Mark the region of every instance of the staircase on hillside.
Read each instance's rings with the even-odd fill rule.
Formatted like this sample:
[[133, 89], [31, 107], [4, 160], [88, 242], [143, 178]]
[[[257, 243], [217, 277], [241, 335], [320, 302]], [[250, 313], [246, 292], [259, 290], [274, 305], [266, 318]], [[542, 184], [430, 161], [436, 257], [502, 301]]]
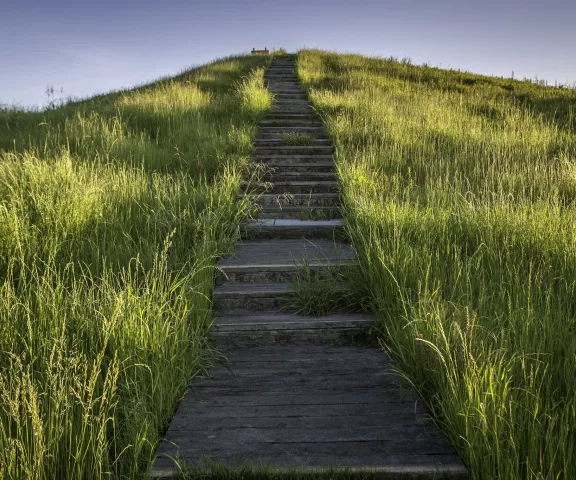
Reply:
[[[390, 371], [389, 359], [380, 349], [365, 341], [372, 321], [367, 314], [340, 312], [318, 317], [306, 316], [290, 311], [293, 280], [304, 264], [310, 275], [321, 278], [328, 269], [343, 269], [355, 261], [354, 252], [345, 241], [339, 211], [338, 183], [334, 171], [332, 144], [301, 87], [296, 73], [294, 56], [276, 57], [265, 74], [267, 85], [275, 97], [269, 116], [260, 124], [259, 138], [255, 139], [254, 161], [265, 165], [266, 173], [260, 184], [247, 184], [247, 195], [256, 195], [261, 209], [259, 217], [245, 225], [245, 241], [237, 247], [232, 257], [220, 259], [213, 304], [218, 314], [211, 334], [229, 359], [229, 369], [216, 370], [210, 377], [194, 380], [175, 414], [149, 475], [156, 478], [172, 476], [176, 471], [172, 457], [197, 466], [204, 455], [231, 465], [267, 463], [271, 469], [294, 468], [308, 470], [347, 469], [432, 478], [466, 477], [466, 470], [444, 435], [426, 419], [425, 409], [414, 392]], [[294, 135], [305, 135], [306, 145], [294, 144]]]

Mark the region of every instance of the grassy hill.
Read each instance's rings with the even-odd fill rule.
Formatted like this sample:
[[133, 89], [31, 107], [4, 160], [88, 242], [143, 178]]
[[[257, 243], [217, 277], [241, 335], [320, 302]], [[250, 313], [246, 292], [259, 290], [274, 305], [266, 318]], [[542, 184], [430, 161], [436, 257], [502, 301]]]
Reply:
[[346, 207], [345, 218], [350, 239], [360, 254], [362, 275], [356, 290], [377, 313], [381, 337], [404, 373], [416, 385], [468, 465], [475, 479], [576, 478], [576, 312], [576, 91], [415, 65], [405, 62], [308, 50], [299, 53], [299, 74], [337, 146], [337, 164]]
[[246, 210], [235, 200], [257, 122], [267, 111], [271, 98], [263, 86], [263, 69], [270, 59], [261, 57], [231, 57], [134, 90], [102, 96], [43, 112], [0, 111], [0, 478], [134, 478], [147, 468], [153, 450], [190, 378], [207, 364], [209, 358], [205, 336], [210, 326], [210, 304], [215, 256], [236, 240], [238, 219]]
[[[266, 57], [231, 57], [152, 84], [38, 112], [0, 110], [0, 478], [139, 478], [148, 466], [155, 446], [191, 376], [210, 366], [213, 356], [207, 343], [214, 260], [238, 239], [238, 222], [251, 207], [235, 200], [249, 157], [256, 126], [270, 107], [271, 97], [263, 85], [263, 70], [271, 60]], [[476, 479], [565, 479], [576, 478], [576, 376], [576, 91], [380, 59], [305, 49], [298, 54], [299, 75], [334, 141], [347, 231], [360, 257], [361, 281], [354, 283], [357, 300], [377, 312], [377, 332], [400, 369], [420, 391]]]

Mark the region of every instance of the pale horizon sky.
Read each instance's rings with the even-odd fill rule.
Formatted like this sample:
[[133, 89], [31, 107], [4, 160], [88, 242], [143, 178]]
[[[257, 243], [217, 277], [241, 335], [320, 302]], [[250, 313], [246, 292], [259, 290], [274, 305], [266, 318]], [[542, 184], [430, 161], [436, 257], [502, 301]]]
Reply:
[[355, 2], [336, 0], [295, 0], [289, 3], [270, 0], [240, 2], [231, 0], [151, 2], [147, 0], [104, 0], [91, 4], [69, 0], [54, 0], [48, 3], [37, 0], [0, 0], [0, 104], [24, 107], [43, 107], [47, 101], [45, 90], [49, 84], [66, 97], [83, 97], [146, 83], [160, 77], [173, 75], [188, 67], [209, 62], [217, 58], [248, 51], [252, 48], [284, 48], [289, 51], [310, 47], [384, 57], [409, 57], [415, 63], [466, 70], [476, 73], [509, 77], [539, 79], [572, 86], [576, 84], [576, 66], [574, 51], [576, 44], [576, 1], [552, 0], [545, 2], [510, 0], [485, 0], [473, 3], [465, 0], [359, 0]]

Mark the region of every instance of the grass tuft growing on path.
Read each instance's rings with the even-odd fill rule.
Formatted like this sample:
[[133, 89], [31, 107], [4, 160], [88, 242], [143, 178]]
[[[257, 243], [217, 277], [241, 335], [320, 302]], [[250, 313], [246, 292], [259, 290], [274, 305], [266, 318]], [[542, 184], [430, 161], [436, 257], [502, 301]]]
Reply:
[[309, 146], [314, 144], [314, 138], [312, 135], [300, 132], [287, 132], [289, 133], [283, 132], [280, 144], [287, 146]]
[[576, 91], [414, 65], [409, 62], [305, 50], [298, 55], [298, 72], [336, 147], [338, 173], [341, 180], [346, 228], [359, 255], [363, 275], [383, 340], [400, 367], [427, 400], [435, 416], [461, 454], [474, 479], [570, 479], [576, 477], [576, 309]]
[[210, 310], [215, 258], [238, 240], [238, 222], [250, 208], [236, 199], [258, 121], [267, 113], [272, 97], [263, 86], [263, 69], [269, 64], [269, 57], [231, 57], [149, 85], [73, 103], [43, 112], [0, 110], [0, 479], [49, 479], [140, 478], [146, 471], [157, 443], [191, 377], [210, 365], [211, 353], [205, 338], [211, 323]]

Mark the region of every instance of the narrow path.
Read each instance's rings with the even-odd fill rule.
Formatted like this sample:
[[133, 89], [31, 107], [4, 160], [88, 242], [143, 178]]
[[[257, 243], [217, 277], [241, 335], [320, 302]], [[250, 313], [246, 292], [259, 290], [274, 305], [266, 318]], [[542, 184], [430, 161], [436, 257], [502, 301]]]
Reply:
[[[268, 167], [262, 183], [245, 187], [260, 190], [257, 198], [261, 208], [258, 219], [246, 224], [246, 239], [230, 258], [221, 259], [213, 303], [219, 312], [212, 334], [229, 359], [230, 369], [217, 370], [211, 377], [194, 380], [175, 416], [158, 451], [150, 476], [158, 478], [175, 475], [173, 456], [197, 466], [205, 456], [234, 465], [246, 462], [255, 466], [265, 462], [273, 469], [293, 468], [310, 469], [344, 468], [433, 478], [466, 476], [466, 470], [446, 438], [426, 417], [426, 412], [413, 391], [398, 377], [390, 372], [389, 359], [379, 348], [358, 342], [370, 327], [371, 319], [365, 314], [335, 313], [317, 318], [290, 313], [291, 282], [302, 263], [312, 275], [322, 276], [328, 266], [334, 270], [356, 261], [350, 246], [343, 241], [342, 222], [338, 217], [339, 199], [331, 146], [321, 122], [303, 92], [296, 75], [294, 57], [276, 58], [266, 73], [267, 86], [276, 96], [268, 118], [261, 123], [259, 138], [255, 140], [255, 161]], [[285, 145], [296, 141], [294, 135], [304, 135], [307, 145]]]

